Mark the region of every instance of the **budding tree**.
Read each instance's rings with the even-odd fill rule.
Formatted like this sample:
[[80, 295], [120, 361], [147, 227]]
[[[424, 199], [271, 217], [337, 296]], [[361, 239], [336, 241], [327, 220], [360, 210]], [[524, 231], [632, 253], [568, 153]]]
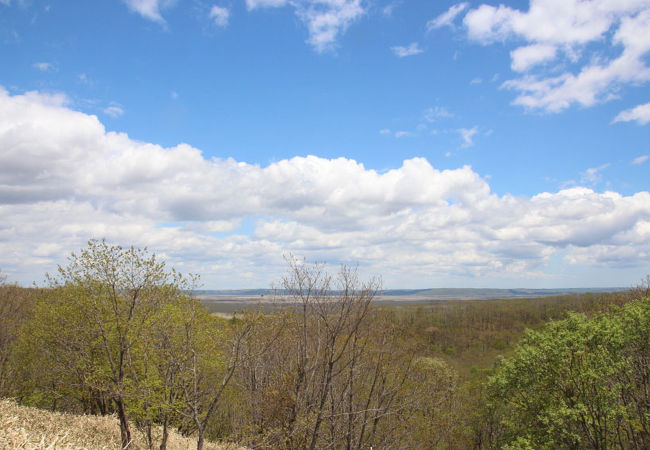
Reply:
[[75, 359], [73, 365], [81, 371], [80, 380], [89, 389], [100, 392], [114, 404], [120, 423], [122, 445], [125, 449], [131, 441], [131, 431], [127, 415], [127, 401], [132, 396], [138, 376], [134, 371], [141, 366], [136, 360], [148, 354], [146, 337], [162, 306], [182, 295], [184, 290], [190, 287], [187, 280], [173, 270], [167, 270], [165, 264], [144, 249], [124, 248], [107, 244], [104, 240], [91, 240], [79, 254], [72, 254], [67, 265], [59, 268], [57, 277], [49, 277], [50, 287], [50, 305], [55, 313], [67, 310], [68, 314], [57, 314], [57, 320], [66, 320], [67, 330], [53, 330], [52, 342], [63, 359]]

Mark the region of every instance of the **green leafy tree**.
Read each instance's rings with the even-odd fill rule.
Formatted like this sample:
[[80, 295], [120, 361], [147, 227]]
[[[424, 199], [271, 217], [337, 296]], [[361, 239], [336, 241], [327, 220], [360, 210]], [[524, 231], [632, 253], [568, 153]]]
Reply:
[[582, 314], [571, 314], [564, 320], [550, 323], [540, 331], [529, 331], [511, 358], [502, 361], [495, 374], [489, 381], [488, 388], [492, 409], [500, 418], [501, 429], [490, 444], [495, 447], [548, 449], [565, 448], [623, 448], [650, 449], [650, 402], [648, 396], [650, 368], [650, 299], [646, 298], [628, 304], [610, 313], [599, 314], [590, 319]]
[[234, 374], [241, 363], [241, 352], [242, 342], [250, 332], [253, 325], [247, 321], [231, 321], [227, 325], [223, 319], [210, 315], [208, 311], [196, 302], [183, 304], [180, 320], [175, 323], [182, 328], [172, 333], [173, 346], [178, 348], [177, 358], [172, 354], [168, 360], [176, 372], [174, 383], [176, 387], [174, 394], [178, 400], [169, 404], [174, 412], [188, 422], [186, 428], [197, 433], [197, 450], [201, 450], [204, 446], [206, 433], [225, 395]]
[[143, 379], [148, 375], [144, 370], [150, 367], [144, 359], [149, 354], [153, 344], [149, 338], [152, 327], [160, 327], [159, 313], [163, 307], [183, 295], [183, 290], [190, 287], [189, 281], [173, 270], [167, 270], [164, 263], [159, 261], [145, 249], [125, 248], [110, 245], [103, 241], [92, 240], [80, 253], [71, 255], [67, 266], [59, 267], [58, 276], [49, 278], [50, 289], [38, 312], [39, 329], [32, 328], [32, 333], [44, 341], [46, 351], [56, 358], [61, 369], [75, 374], [80, 388], [98, 395], [112, 404], [120, 422], [122, 446], [127, 447], [131, 441], [131, 430], [128, 418], [128, 399], [138, 398]]

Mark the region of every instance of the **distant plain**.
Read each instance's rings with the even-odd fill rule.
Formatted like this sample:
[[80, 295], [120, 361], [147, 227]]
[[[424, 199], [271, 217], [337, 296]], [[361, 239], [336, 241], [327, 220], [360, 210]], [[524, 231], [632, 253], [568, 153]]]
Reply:
[[[410, 289], [393, 289], [380, 292], [373, 301], [374, 305], [383, 306], [413, 305], [437, 302], [468, 300], [523, 299], [575, 294], [623, 291], [630, 288], [618, 287], [602, 288], [533, 289], [519, 288], [512, 289], [470, 288], [454, 288]], [[229, 315], [238, 311], [259, 309], [273, 311], [293, 304], [282, 291], [275, 291], [271, 289], [247, 289], [245, 290], [207, 290], [194, 292], [196, 296], [204, 306], [214, 313]]]

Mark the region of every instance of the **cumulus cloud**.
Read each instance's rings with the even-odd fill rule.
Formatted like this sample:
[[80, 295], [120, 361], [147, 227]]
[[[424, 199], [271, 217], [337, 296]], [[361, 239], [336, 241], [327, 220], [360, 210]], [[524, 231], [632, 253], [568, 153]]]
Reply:
[[452, 6], [445, 12], [441, 14], [435, 18], [427, 22], [426, 26], [428, 31], [429, 31], [446, 26], [453, 26], [453, 23], [457, 16], [463, 12], [468, 6], [468, 2], [464, 2]]
[[318, 52], [322, 52], [333, 49], [338, 39], [354, 21], [358, 19], [366, 12], [361, 0], [245, 0], [248, 10], [262, 8], [292, 6], [295, 10], [296, 14], [307, 27], [309, 35], [307, 42]]
[[290, 251], [313, 260], [360, 263], [367, 272], [382, 274], [388, 285], [407, 286], [443, 282], [451, 277], [536, 277], [553, 255], [565, 255], [567, 264], [646, 267], [650, 262], [650, 193], [642, 192], [626, 196], [579, 187], [531, 196], [494, 195], [487, 181], [468, 166], [445, 170], [436, 169], [424, 157], [405, 160], [400, 167], [378, 172], [348, 158], [327, 159], [311, 156], [281, 160], [264, 167], [232, 159], [206, 158], [200, 150], [184, 143], [170, 148], [130, 139], [126, 134], [107, 131], [97, 117], [69, 109], [64, 96], [35, 93], [12, 95], [0, 89], [0, 216], [0, 267], [13, 279], [28, 283], [65, 261], [66, 254], [83, 246], [87, 239], [105, 237], [111, 242], [149, 247], [180, 270], [202, 273], [206, 287], [242, 287], [252, 285], [246, 274], [258, 274], [254, 284], [265, 287], [283, 271], [282, 253]]
[[645, 63], [650, 49], [650, 3], [646, 0], [615, 1], [605, 0], [584, 1], [580, 0], [530, 0], [529, 9], [525, 11], [503, 5], [495, 6], [484, 4], [468, 11], [462, 20], [470, 39], [484, 45], [512, 40], [527, 43], [511, 51], [511, 68], [516, 72], [526, 72], [522, 77], [506, 81], [502, 87], [518, 92], [513, 104], [551, 112], [559, 112], [574, 105], [589, 106], [615, 98], [622, 85], [643, 84], [650, 80], [650, 67]]
[[217, 26], [226, 27], [228, 24], [230, 12], [227, 8], [221, 7], [215, 5], [211, 9], [209, 13], [209, 18], [211, 18]]
[[165, 21], [161, 14], [161, 10], [171, 6], [176, 3], [176, 0], [123, 0], [129, 9], [139, 14], [146, 19], [164, 24]]
[[511, 67], [513, 71], [522, 72], [527, 71], [536, 65], [555, 58], [556, 54], [556, 47], [552, 45], [542, 44], [534, 44], [531, 45], [520, 47], [509, 53], [510, 54], [512, 61]]
[[421, 53], [424, 51], [419, 46], [418, 42], [414, 42], [406, 46], [395, 46], [391, 47], [391, 51], [397, 56], [401, 58], [416, 55]]
[[647, 104], [642, 104], [630, 109], [620, 112], [615, 118], [612, 122], [623, 122], [636, 121], [640, 125], [644, 125], [650, 122], [650, 103], [645, 103]]

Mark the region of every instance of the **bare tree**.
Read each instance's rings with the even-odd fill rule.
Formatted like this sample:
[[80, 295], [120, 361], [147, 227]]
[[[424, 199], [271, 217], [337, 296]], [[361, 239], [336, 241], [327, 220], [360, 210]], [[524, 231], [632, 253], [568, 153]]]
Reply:
[[[452, 397], [455, 383], [450, 370], [441, 362], [415, 357], [415, 350], [407, 345], [390, 315], [373, 307], [372, 303], [380, 288], [380, 280], [375, 278], [365, 282], [360, 281], [356, 267], [343, 266], [336, 276], [331, 276], [321, 264], [310, 264], [288, 256], [288, 271], [277, 292], [277, 299], [285, 308], [282, 312], [265, 317], [245, 341], [242, 348], [247, 357], [237, 374], [238, 386], [243, 390], [246, 406], [239, 424], [241, 440], [254, 448], [312, 449], [329, 448], [361, 449], [370, 447], [383, 448], [399, 445], [407, 439], [412, 427], [417, 427], [421, 437], [432, 433], [434, 429], [427, 425], [430, 418], [436, 426], [443, 424], [436, 416], [445, 403]], [[265, 346], [272, 336], [275, 345]], [[437, 442], [432, 436], [427, 442]]]
[[336, 278], [331, 277], [320, 264], [310, 265], [290, 256], [287, 260], [290, 272], [283, 280], [282, 285], [288, 301], [295, 304], [294, 325], [296, 332], [297, 353], [294, 360], [295, 381], [293, 392], [294, 401], [291, 407], [287, 425], [287, 446], [315, 449], [321, 435], [324, 419], [332, 409], [334, 388], [345, 378], [346, 368], [354, 363], [356, 356], [355, 347], [359, 342], [364, 322], [368, 318], [371, 302], [379, 290], [381, 280], [373, 279], [364, 283], [359, 282], [357, 269], [343, 266]]

